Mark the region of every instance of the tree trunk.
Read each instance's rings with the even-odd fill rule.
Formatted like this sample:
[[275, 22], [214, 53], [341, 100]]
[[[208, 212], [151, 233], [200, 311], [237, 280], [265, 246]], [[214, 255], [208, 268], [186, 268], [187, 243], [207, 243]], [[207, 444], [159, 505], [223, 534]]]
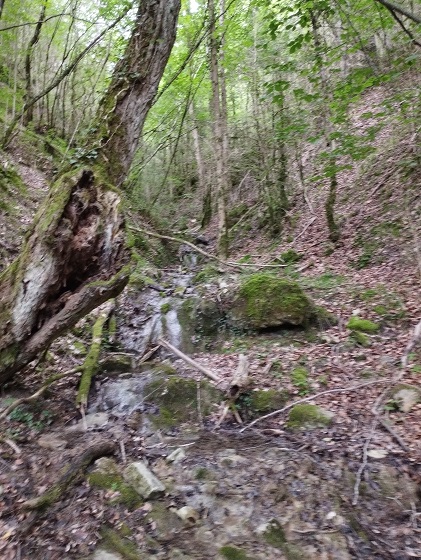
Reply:
[[125, 55], [116, 65], [110, 87], [100, 106], [98, 123], [100, 127], [100, 160], [104, 165], [110, 179], [116, 186], [120, 186], [126, 177], [136, 151], [145, 119], [156, 93], [157, 88], [171, 51], [175, 39], [177, 18], [180, 7], [180, 0], [143, 0], [140, 4], [136, 20], [136, 28], [129, 42]]
[[228, 256], [228, 238], [227, 217], [226, 213], [228, 185], [227, 152], [228, 147], [227, 126], [226, 93], [225, 88], [224, 71], [220, 65], [221, 55], [223, 55], [221, 37], [217, 36], [217, 28], [215, 4], [214, 0], [208, 0], [208, 4], [210, 23], [209, 27], [210, 47], [210, 66], [212, 89], [213, 131], [213, 141], [215, 156], [215, 169], [216, 180], [218, 225], [217, 240], [217, 247], [218, 255], [224, 258]]
[[117, 187], [123, 183], [132, 161], [141, 129], [168, 59], [174, 39], [180, 0], [141, 0], [134, 30], [123, 58], [116, 66], [113, 79], [102, 104], [98, 120], [101, 125], [97, 161], [92, 167], [74, 170], [62, 175], [52, 187], [46, 200], [38, 212], [19, 257], [0, 277], [0, 383], [4, 383], [50, 345], [53, 340], [68, 330], [82, 317], [105, 301], [121, 292], [129, 278], [129, 256], [125, 241], [124, 219], [121, 212], [121, 194]]
[[4, 7], [5, 0], [0, 0], [0, 20], [2, 16], [2, 12]]

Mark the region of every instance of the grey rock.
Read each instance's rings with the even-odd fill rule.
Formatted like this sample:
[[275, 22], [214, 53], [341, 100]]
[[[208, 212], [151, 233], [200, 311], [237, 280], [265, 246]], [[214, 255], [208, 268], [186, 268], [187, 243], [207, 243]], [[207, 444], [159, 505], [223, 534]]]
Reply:
[[52, 450], [63, 449], [67, 447], [67, 441], [52, 434], [43, 434], [38, 440], [38, 445], [43, 448]]
[[168, 454], [167, 461], [169, 462], [176, 463], [174, 464], [181, 462], [186, 456], [186, 454], [183, 448], [176, 448], [169, 456]]
[[146, 499], [152, 499], [163, 495], [165, 491], [165, 487], [155, 476], [143, 462], [140, 461], [129, 464], [123, 471], [123, 476], [128, 483], [132, 486], [139, 495]]

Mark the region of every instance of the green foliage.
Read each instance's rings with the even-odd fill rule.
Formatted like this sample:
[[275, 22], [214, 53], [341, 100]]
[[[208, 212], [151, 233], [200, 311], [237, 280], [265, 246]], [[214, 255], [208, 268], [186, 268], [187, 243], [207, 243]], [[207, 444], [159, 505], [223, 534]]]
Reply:
[[11, 420], [25, 425], [29, 428], [36, 431], [41, 431], [45, 428], [52, 423], [53, 416], [51, 411], [45, 409], [38, 412], [29, 409], [23, 405], [20, 405], [11, 412], [8, 418]]

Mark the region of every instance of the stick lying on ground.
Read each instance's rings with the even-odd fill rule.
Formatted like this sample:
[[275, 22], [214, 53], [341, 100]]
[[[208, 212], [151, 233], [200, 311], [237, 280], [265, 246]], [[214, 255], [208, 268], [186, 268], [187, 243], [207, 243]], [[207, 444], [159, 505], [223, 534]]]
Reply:
[[211, 371], [198, 363], [165, 340], [166, 339], [159, 338], [157, 342], [162, 346], [167, 349], [187, 363], [195, 369], [199, 371], [217, 383], [221, 383], [223, 380], [221, 379]]

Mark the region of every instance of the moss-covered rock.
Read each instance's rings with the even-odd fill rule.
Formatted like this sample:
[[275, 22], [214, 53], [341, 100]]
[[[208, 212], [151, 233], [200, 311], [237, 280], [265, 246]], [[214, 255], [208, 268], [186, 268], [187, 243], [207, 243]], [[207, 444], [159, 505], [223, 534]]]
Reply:
[[181, 532], [184, 525], [181, 519], [177, 516], [175, 512], [169, 509], [165, 503], [155, 501], [152, 505], [152, 508], [146, 517], [146, 521], [150, 523], [153, 522], [155, 529], [155, 533], [157, 541], [162, 542], [167, 542], [173, 539], [176, 534]]
[[[194, 422], [198, 421], [198, 390], [196, 381], [174, 375], [170, 377], [163, 377], [156, 379], [145, 386], [144, 394], [150, 396], [147, 401], [157, 406], [157, 413], [148, 415], [149, 419], [156, 427], [163, 428], [172, 427], [182, 423], [190, 421]], [[221, 401], [223, 397], [222, 392], [203, 379], [200, 384], [200, 405], [202, 414], [205, 416], [210, 413], [212, 405]]]
[[286, 324], [297, 325], [307, 325], [314, 316], [315, 309], [313, 304], [297, 283], [268, 273], [257, 273], [249, 276], [241, 283], [237, 291], [230, 298], [228, 316], [231, 324], [244, 328], [259, 329], [279, 327]]
[[311, 404], [297, 404], [291, 409], [287, 423], [287, 427], [294, 429], [310, 429], [328, 426], [331, 422], [334, 414], [315, 405]]
[[189, 298], [184, 301], [177, 312], [177, 317], [182, 328], [183, 344], [183, 348], [187, 351], [191, 348], [193, 339], [197, 349], [197, 344], [209, 340], [213, 340], [218, 336], [221, 329], [224, 324], [224, 315], [217, 301], [204, 297], [200, 298]]
[[370, 334], [374, 334], [378, 332], [380, 326], [369, 320], [361, 318], [357, 316], [352, 316], [349, 320], [347, 324], [347, 328], [353, 331], [357, 331]]
[[193, 279], [193, 283], [196, 284], [208, 283], [208, 282], [216, 279], [220, 274], [219, 270], [216, 266], [211, 264], [207, 264], [195, 275]]
[[104, 457], [95, 462], [95, 468], [88, 476], [88, 481], [91, 486], [113, 491], [115, 493], [111, 499], [111, 503], [122, 503], [130, 510], [135, 509], [141, 505], [142, 501], [138, 493], [130, 485], [126, 483], [119, 471], [117, 464], [111, 459]]
[[276, 410], [281, 408], [285, 405], [287, 401], [289, 396], [287, 392], [283, 391], [279, 391], [274, 389], [267, 390], [262, 390], [252, 391], [249, 396], [250, 398], [250, 408], [255, 412], [261, 413], [265, 413]]

